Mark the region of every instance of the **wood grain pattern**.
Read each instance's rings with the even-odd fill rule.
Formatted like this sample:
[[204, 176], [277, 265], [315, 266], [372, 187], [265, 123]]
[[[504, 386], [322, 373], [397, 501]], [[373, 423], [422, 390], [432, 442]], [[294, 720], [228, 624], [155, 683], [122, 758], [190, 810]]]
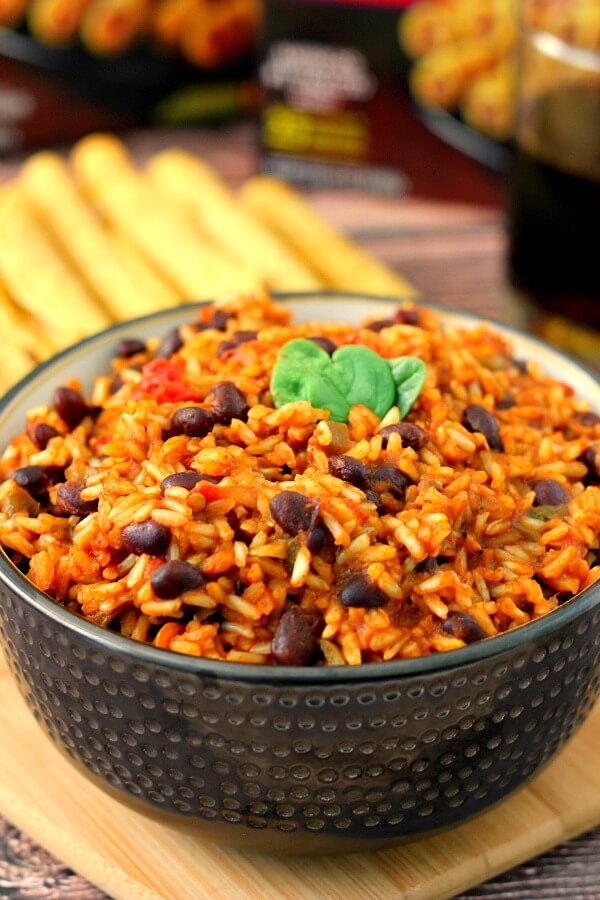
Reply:
[[202, 841], [185, 825], [176, 830], [119, 804], [77, 772], [41, 732], [18, 693], [4, 663], [0, 667], [0, 686], [3, 702], [0, 706], [0, 772], [0, 812], [49, 850], [117, 900], [203, 900], [216, 897], [234, 900], [312, 900], [321, 896], [333, 900], [427, 900], [450, 897], [600, 822], [600, 771], [596, 764], [600, 732], [600, 705], [564, 751], [532, 784], [477, 820], [446, 833], [399, 848], [340, 857], [312, 858], [245, 855]]

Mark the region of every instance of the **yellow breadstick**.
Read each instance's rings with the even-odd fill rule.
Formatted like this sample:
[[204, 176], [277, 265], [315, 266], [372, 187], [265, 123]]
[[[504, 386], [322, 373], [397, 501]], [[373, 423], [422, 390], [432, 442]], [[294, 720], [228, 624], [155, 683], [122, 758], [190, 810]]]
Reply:
[[38, 319], [48, 334], [50, 342], [56, 345], [65, 345], [100, 330], [110, 324], [110, 316], [103, 310], [78, 277], [62, 258], [37, 220], [22, 191], [18, 187], [12, 186], [0, 195], [0, 274], [10, 293], [22, 307]]
[[151, 159], [147, 168], [149, 176], [157, 186], [174, 199], [190, 208], [197, 216], [202, 227], [216, 243], [226, 249], [240, 262], [265, 280], [269, 288], [276, 290], [310, 290], [322, 287], [322, 281], [273, 233], [248, 210], [241, 206], [225, 183], [211, 167], [184, 151], [173, 149], [158, 154]]
[[169, 304], [157, 305], [153, 298], [145, 295], [142, 288], [123, 265], [115, 253], [112, 239], [83, 199], [62, 158], [50, 151], [33, 155], [22, 168], [21, 182], [29, 200], [36, 209], [41, 219], [52, 233], [64, 254], [70, 258], [84, 280], [116, 319], [130, 318], [162, 308]]
[[405, 297], [416, 296], [418, 292], [408, 281], [375, 259], [353, 242], [340, 234], [313, 209], [303, 199], [296, 191], [278, 180], [265, 176], [257, 176], [247, 181], [241, 192], [242, 202], [293, 247], [295, 251], [317, 271], [327, 286], [335, 289]]
[[138, 173], [130, 163], [126, 152], [117, 140], [106, 136], [98, 135], [84, 139], [75, 146], [71, 159], [76, 176], [101, 212], [117, 232], [127, 236], [181, 293], [185, 300], [204, 299], [225, 293], [260, 289], [261, 284], [254, 274], [226, 259], [219, 249], [209, 244], [195, 225], [190, 215], [159, 192], [149, 180]]
[[33, 368], [34, 362], [30, 356], [18, 345], [5, 342], [2, 349], [2, 354], [0, 357], [0, 390], [3, 392], [25, 375]]
[[[32, 360], [39, 361], [48, 357], [55, 351], [56, 347], [43, 332], [38, 323], [32, 316], [26, 317], [13, 301], [5, 287], [0, 283], [0, 333], [10, 337], [11, 343], [19, 346]], [[7, 342], [2, 345], [5, 347]]]
[[123, 237], [110, 230], [109, 237], [114, 255], [138, 285], [141, 294], [151, 302], [153, 308], [169, 308], [179, 304], [183, 299], [180, 293], [176, 289], [157, 273], [141, 254], [135, 245]]
[[110, 134], [96, 133], [82, 139], [77, 142], [72, 149], [71, 160], [77, 176], [82, 182], [86, 188], [94, 188], [96, 184], [102, 182], [118, 172], [128, 172], [131, 168], [131, 161], [130, 156], [124, 144], [117, 138]]

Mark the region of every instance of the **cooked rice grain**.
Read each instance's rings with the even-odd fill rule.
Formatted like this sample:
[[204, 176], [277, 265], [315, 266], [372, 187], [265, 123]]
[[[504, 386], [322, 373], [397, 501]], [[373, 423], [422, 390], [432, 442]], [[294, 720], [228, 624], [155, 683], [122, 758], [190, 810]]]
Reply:
[[[294, 607], [316, 618], [311, 665], [352, 665], [445, 652], [464, 646], [464, 631], [451, 629], [459, 614], [472, 619], [472, 631], [492, 637], [546, 614], [599, 578], [600, 482], [594, 451], [600, 449], [600, 422], [568, 386], [553, 379], [532, 362], [522, 372], [506, 339], [487, 326], [443, 329], [432, 311], [418, 309], [419, 326], [391, 325], [378, 332], [334, 323], [289, 324], [288, 312], [265, 297], [229, 298], [199, 311], [198, 327], [184, 327], [182, 348], [166, 361], [151, 358], [158, 341], [149, 341], [142, 371], [130, 370], [126, 359], [114, 359], [110, 376], [100, 374], [91, 395], [96, 411], [71, 431], [50, 404], [29, 411], [26, 430], [11, 441], [0, 462], [0, 542], [33, 583], [69, 609], [122, 635], [178, 653], [251, 664], [277, 663], [271, 642], [286, 612]], [[292, 338], [320, 335], [339, 345], [363, 344], [386, 358], [414, 354], [427, 364], [426, 384], [407, 418], [427, 435], [419, 451], [403, 444], [400, 434], [390, 433], [384, 450], [380, 429], [401, 421], [395, 406], [381, 420], [367, 407], [353, 406], [347, 424], [329, 421], [329, 413], [301, 400], [274, 410], [268, 386], [279, 348]], [[246, 419], [215, 425], [203, 438], [169, 433], [171, 416], [178, 407], [195, 406], [210, 411], [210, 389], [222, 381], [235, 383], [250, 408]], [[79, 484], [81, 500], [98, 508], [80, 517], [56, 506], [58, 483], [41, 496], [31, 496], [10, 477], [16, 469], [31, 465], [63, 467], [65, 482]], [[366, 483], [354, 484], [328, 473], [331, 455], [351, 456], [370, 472], [385, 464], [409, 482], [403, 497], [375, 479], [379, 493]], [[203, 585], [167, 599], [155, 596], [151, 577], [166, 560], [187, 561], [202, 572]], [[318, 512], [309, 531], [284, 530], [271, 518], [270, 501], [283, 490], [303, 494]], [[170, 532], [166, 558], [128, 552], [121, 539], [125, 526], [148, 521]], [[473, 403], [483, 407], [497, 422], [504, 451], [491, 450], [483, 433], [465, 428], [464, 409]], [[566, 492], [567, 502], [555, 507], [535, 506], [534, 485], [543, 478], [553, 480]], [[27, 435], [41, 422], [59, 431], [41, 452]], [[203, 476], [192, 488], [160, 485], [166, 477], [187, 470]], [[339, 594], [354, 578], [372, 587], [344, 607]], [[239, 331], [256, 331], [258, 335], [218, 355], [216, 348]]]

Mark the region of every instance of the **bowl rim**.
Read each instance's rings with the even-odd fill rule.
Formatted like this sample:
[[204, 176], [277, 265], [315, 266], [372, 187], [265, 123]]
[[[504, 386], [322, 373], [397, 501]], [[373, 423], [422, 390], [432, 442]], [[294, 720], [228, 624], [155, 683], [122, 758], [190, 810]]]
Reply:
[[[257, 683], [309, 684], [316, 688], [356, 682], [365, 683], [441, 673], [461, 668], [547, 638], [600, 604], [600, 580], [545, 616], [505, 632], [455, 650], [419, 657], [352, 666], [302, 667], [242, 663], [187, 656], [139, 642], [107, 630], [64, 608], [34, 586], [0, 548], [0, 582], [21, 600], [68, 630], [110, 652], [131, 657], [132, 661], [170, 669], [193, 676]], [[318, 290], [320, 291], [270, 292], [275, 302], [329, 300], [359, 300], [391, 305], [409, 301], [437, 311], [481, 323], [488, 323], [510, 337], [524, 338], [573, 365], [591, 378], [600, 388], [600, 374], [527, 332], [474, 312], [459, 309], [420, 297], [393, 297], [367, 294], [360, 292]], [[186, 310], [191, 312], [213, 301], [206, 300], [186, 303], [117, 323], [68, 347], [41, 363], [21, 379], [0, 398], [0, 424], [5, 413], [16, 405], [22, 392], [63, 359], [79, 355], [91, 346], [105, 342], [115, 334], [152, 321], [160, 322]]]

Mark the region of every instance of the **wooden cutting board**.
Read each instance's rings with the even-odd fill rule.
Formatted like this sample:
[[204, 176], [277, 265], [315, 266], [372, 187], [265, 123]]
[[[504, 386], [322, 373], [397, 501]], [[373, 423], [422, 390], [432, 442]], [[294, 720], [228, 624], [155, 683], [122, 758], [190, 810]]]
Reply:
[[395, 849], [334, 857], [275, 857], [242, 854], [207, 843], [182, 830], [174, 831], [118, 803], [79, 774], [43, 734], [22, 700], [0, 655], [0, 813], [116, 900], [203, 900], [208, 897], [227, 900], [339, 900], [434, 900], [453, 896], [600, 823], [600, 767], [597, 760], [600, 743], [600, 704], [560, 756], [533, 782], [492, 811], [452, 831]]

